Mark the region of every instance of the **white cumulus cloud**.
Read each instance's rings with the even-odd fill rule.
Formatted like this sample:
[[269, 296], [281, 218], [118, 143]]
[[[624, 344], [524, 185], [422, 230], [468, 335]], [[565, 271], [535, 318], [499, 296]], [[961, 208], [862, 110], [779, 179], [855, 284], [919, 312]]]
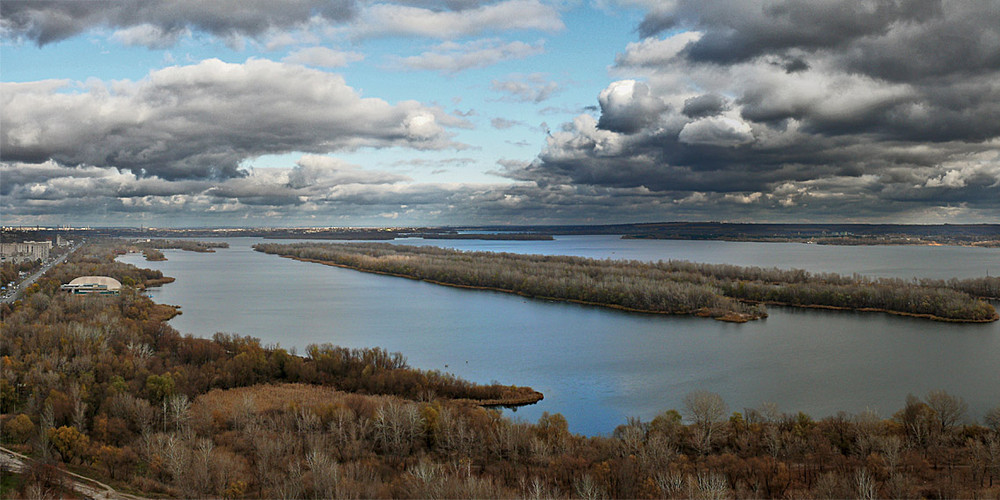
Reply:
[[717, 116], [700, 119], [686, 124], [678, 135], [679, 141], [687, 144], [698, 145], [706, 145], [724, 147], [733, 147], [753, 142], [754, 139], [750, 125], [737, 119]]

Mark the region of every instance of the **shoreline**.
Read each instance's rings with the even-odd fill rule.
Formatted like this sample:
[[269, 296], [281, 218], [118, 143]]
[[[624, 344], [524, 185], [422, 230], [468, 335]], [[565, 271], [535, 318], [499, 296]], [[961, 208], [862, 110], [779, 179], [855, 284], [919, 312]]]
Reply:
[[1000, 313], [995, 313], [993, 317], [981, 320], [967, 319], [958, 319], [946, 318], [929, 314], [925, 314], [911, 313], [878, 308], [854, 308], [823, 305], [795, 304], [775, 301], [756, 301], [744, 300], [744, 302], [803, 309], [817, 309], [860, 312], [868, 312], [883, 313], [900, 316], [917, 318], [943, 322], [954, 323], [985, 324], [994, 322], [1000, 320]]
[[766, 318], [767, 314], [757, 317], [741, 313], [729, 312], [720, 316], [711, 316], [710, 311], [704, 308], [686, 313], [679, 313], [631, 308], [626, 306], [563, 298], [532, 295], [523, 292], [507, 289], [450, 283], [401, 274], [363, 269], [343, 264], [282, 254], [275, 254], [281, 257], [304, 262], [320, 264], [373, 274], [404, 278], [444, 286], [465, 289], [491, 291], [516, 295], [529, 298], [600, 307], [636, 313], [672, 316], [691, 316], [712, 318], [718, 321], [738, 323], [743, 323], [753, 320]]
[[833, 238], [797, 238], [769, 237], [759, 238], [723, 237], [703, 238], [678, 236], [637, 234], [624, 234], [619, 239], [634, 240], [662, 240], [685, 241], [713, 241], [755, 243], [782, 243], [805, 244], [827, 246], [854, 246], [858, 247], [879, 246], [949, 246], [965, 248], [983, 248], [990, 249], [1000, 247], [1000, 240], [980, 240], [963, 242], [955, 241], [917, 240], [876, 240], [856, 239], [852, 240]]
[[[281, 257], [304, 262], [320, 264], [374, 274], [404, 278], [439, 285], [465, 289], [492, 291], [517, 295], [524, 297], [602, 307], [636, 313], [676, 316], [688, 316], [711, 317], [706, 309], [684, 313], [676, 313], [636, 309], [614, 304], [606, 304], [579, 300], [531, 295], [513, 290], [490, 287], [485, 287], [450, 283], [401, 274], [382, 271], [368, 270], [349, 265], [285, 254], [275, 254]], [[756, 301], [732, 298], [744, 303], [772, 305], [805, 309], [819, 309], [864, 312], [876, 312], [943, 322], [956, 323], [983, 324], [994, 322], [1000, 320], [1000, 313], [995, 312], [991, 318], [979, 320], [973, 319], [959, 319], [947, 318], [929, 314], [923, 314], [877, 308], [854, 308], [813, 304], [796, 304], [771, 301]], [[724, 315], [712, 318], [718, 321], [737, 323], [745, 323], [753, 320], [768, 318], [766, 313], [760, 317], [754, 317], [744, 314], [731, 312]]]

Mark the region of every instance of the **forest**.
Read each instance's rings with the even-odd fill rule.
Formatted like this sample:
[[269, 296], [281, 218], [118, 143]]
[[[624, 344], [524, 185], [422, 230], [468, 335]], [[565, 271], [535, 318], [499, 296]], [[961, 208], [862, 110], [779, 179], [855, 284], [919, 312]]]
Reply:
[[993, 306], [977, 297], [995, 298], [1000, 295], [1000, 278], [989, 278], [911, 281], [786, 270], [718, 264], [701, 264], [682, 261], [651, 262], [573, 257], [461, 251], [440, 248], [376, 243], [298, 243], [294, 244], [257, 244], [254, 248], [261, 252], [346, 267], [363, 271], [395, 275], [447, 285], [510, 292], [532, 297], [572, 301], [641, 312], [697, 315], [729, 321], [745, 321], [766, 317], [765, 304], [887, 312], [944, 321], [985, 322], [1000, 319]]
[[[4, 498], [48, 498], [67, 495], [59, 470], [68, 469], [102, 480], [123, 492], [145, 496], [195, 498], [758, 498], [995, 497], [1000, 494], [1000, 405], [983, 415], [971, 415], [964, 400], [940, 391], [901, 399], [902, 409], [891, 415], [841, 413], [817, 419], [802, 413], [782, 413], [772, 404], [732, 411], [719, 395], [702, 391], [688, 394], [681, 409], [666, 409], [649, 420], [630, 419], [601, 437], [571, 434], [565, 416], [545, 413], [537, 422], [519, 422], [488, 406], [503, 401], [538, 399], [542, 396], [529, 388], [469, 383], [447, 374], [410, 368], [402, 355], [377, 349], [353, 349], [313, 344], [301, 354], [236, 334], [218, 333], [210, 340], [180, 334], [165, 322], [176, 313], [175, 307], [154, 303], [138, 290], [168, 280], [162, 274], [113, 261], [123, 245], [104, 243], [85, 246], [33, 286], [21, 301], [0, 307], [3, 341], [0, 345], [0, 437], [4, 446], [36, 458], [20, 475], [4, 471], [0, 494]], [[81, 296], [59, 293], [58, 286], [81, 274], [108, 275], [129, 284], [120, 296]]]

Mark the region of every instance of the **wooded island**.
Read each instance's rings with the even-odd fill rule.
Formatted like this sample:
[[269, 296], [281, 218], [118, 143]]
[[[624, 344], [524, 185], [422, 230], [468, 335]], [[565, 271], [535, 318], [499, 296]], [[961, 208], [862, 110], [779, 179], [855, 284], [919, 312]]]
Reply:
[[815, 274], [800, 270], [786, 270], [716, 264], [700, 264], [683, 261], [652, 262], [486, 252], [470, 252], [439, 248], [377, 243], [299, 243], [295, 244], [260, 244], [253, 246], [257, 251], [364, 271], [412, 278], [450, 286], [493, 290], [541, 298], [570, 301], [639, 312], [705, 316], [727, 321], [741, 322], [766, 317], [765, 304], [885, 312], [943, 321], [986, 322], [1000, 319], [994, 306], [969, 294], [986, 297], [1000, 297], [1000, 278], [909, 281], [897, 279], [872, 279], [857, 275], [848, 277], [829, 273]]

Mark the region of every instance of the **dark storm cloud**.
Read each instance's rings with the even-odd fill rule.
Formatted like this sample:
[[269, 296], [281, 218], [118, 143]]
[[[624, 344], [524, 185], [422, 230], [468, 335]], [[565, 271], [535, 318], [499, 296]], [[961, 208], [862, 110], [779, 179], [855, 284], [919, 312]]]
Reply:
[[677, 25], [678, 19], [671, 13], [655, 10], [646, 15], [637, 28], [638, 35], [643, 38], [651, 37], [674, 27]]
[[649, 38], [629, 45], [616, 59], [615, 73], [625, 79], [611, 84], [597, 97], [602, 111], [598, 119], [582, 115], [550, 136], [547, 145], [534, 162], [506, 168], [501, 175], [548, 190], [634, 199], [636, 190], [647, 190], [644, 200], [725, 219], [735, 213], [777, 219], [795, 216], [826, 220], [849, 214], [864, 217], [985, 217], [994, 220], [1000, 211], [1000, 91], [1000, 9], [987, 2], [746, 2], [680, 2], [673, 4], [650, 2], [651, 11], [637, 30], [644, 35], [666, 29], [689, 29], [662, 39]]
[[705, 94], [700, 96], [689, 98], [684, 101], [683, 114], [691, 118], [699, 118], [717, 115], [728, 109], [728, 103], [725, 97], [717, 94]]
[[871, 1], [841, 0], [821, 2], [780, 1], [776, 2], [741, 1], [737, 2], [710, 2], [682, 1], [672, 15], [685, 27], [706, 32], [704, 36], [685, 50], [693, 61], [727, 64], [748, 60], [765, 54], [782, 53], [790, 49], [809, 50], [839, 49], [858, 39], [883, 36], [896, 24], [921, 23], [942, 16], [941, 0], [917, 0]]
[[791, 58], [784, 61], [781, 65], [787, 73], [792, 73], [809, 70], [810, 66], [803, 58]]
[[63, 81], [3, 84], [0, 143], [5, 161], [38, 163], [52, 159], [63, 165], [90, 165], [127, 169], [139, 177], [154, 176], [167, 180], [242, 177], [241, 162], [261, 155], [300, 152], [323, 153], [367, 147], [403, 146], [418, 149], [438, 149], [455, 146], [441, 125], [463, 125], [464, 121], [409, 100], [393, 105], [379, 99], [363, 98], [339, 76], [298, 66], [257, 59], [236, 65], [211, 59], [192, 66], [159, 69], [140, 82], [90, 83], [79, 89]]
[[532, 0], [405, 0], [393, 2], [360, 2], [356, 0], [107, 0], [5, 0], [2, 5], [0, 32], [7, 40], [27, 40], [40, 46], [97, 30], [115, 30], [111, 37], [127, 45], [140, 45], [160, 49], [172, 46], [182, 37], [194, 33], [204, 33], [218, 37], [237, 48], [247, 38], [260, 40], [272, 35], [310, 29], [322, 36], [329, 35], [331, 28], [344, 31], [353, 38], [402, 35], [446, 39], [477, 35], [486, 32], [516, 29], [561, 30], [564, 26], [555, 7]]
[[65, 39], [95, 28], [127, 28], [148, 25], [167, 33], [188, 28], [222, 37], [239, 36], [258, 36], [272, 29], [283, 29], [301, 26], [314, 17], [333, 22], [348, 20], [355, 15], [357, 8], [355, 0], [288, 0], [279, 2], [234, 0], [175, 0], [171, 1], [121, 0], [106, 1], [102, 0], [76, 1], [4, 0], [2, 8], [2, 29], [6, 37], [28, 39], [41, 45]]
[[317, 210], [327, 213], [345, 205], [364, 204], [371, 206], [382, 204], [399, 205], [409, 192], [424, 193], [421, 203], [430, 203], [426, 199], [446, 190], [438, 188], [407, 188], [409, 178], [391, 173], [366, 170], [326, 156], [305, 155], [293, 168], [252, 169], [244, 177], [213, 180], [167, 180], [155, 176], [139, 177], [129, 171], [116, 168], [91, 166], [69, 167], [50, 161], [41, 164], [0, 162], [0, 175], [4, 180], [4, 196], [0, 208], [6, 216], [64, 214], [122, 213], [141, 212], [154, 216], [187, 211], [187, 216], [238, 211], [263, 214], [290, 215], [303, 210]]

